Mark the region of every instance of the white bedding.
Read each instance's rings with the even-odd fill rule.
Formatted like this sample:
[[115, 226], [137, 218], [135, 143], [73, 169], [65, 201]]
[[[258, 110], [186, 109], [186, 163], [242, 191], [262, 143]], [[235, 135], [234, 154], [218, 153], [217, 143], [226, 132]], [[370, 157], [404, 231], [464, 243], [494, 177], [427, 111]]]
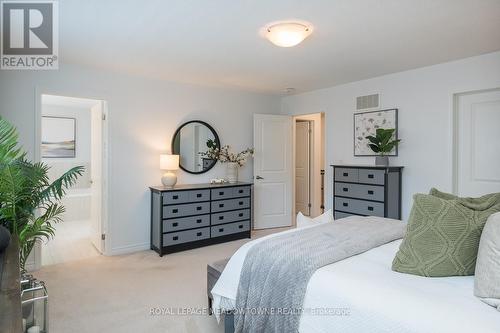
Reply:
[[[342, 315], [315, 315], [305, 312], [301, 318], [299, 331], [303, 333], [310, 332], [440, 332], [500, 332], [500, 313], [495, 309], [483, 303], [473, 295], [473, 277], [427, 278], [393, 272], [391, 268], [392, 261], [402, 240], [397, 240], [364, 253], [324, 267], [316, 271], [309, 282], [304, 301], [304, 309], [347, 309], [347, 313], [342, 310]], [[217, 311], [234, 309], [240, 273], [246, 253], [255, 244], [278, 234], [274, 234], [246, 243], [232, 257], [212, 291], [214, 298], [213, 307], [217, 316]], [[297, 232], [296, 228], [285, 232]]]

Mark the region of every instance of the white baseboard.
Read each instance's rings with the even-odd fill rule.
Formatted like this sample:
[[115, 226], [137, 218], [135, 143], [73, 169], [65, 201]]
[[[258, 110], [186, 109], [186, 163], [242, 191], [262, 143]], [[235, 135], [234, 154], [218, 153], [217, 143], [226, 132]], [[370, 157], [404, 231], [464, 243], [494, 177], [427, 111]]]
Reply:
[[127, 254], [137, 252], [148, 250], [150, 250], [150, 244], [149, 242], [147, 243], [135, 244], [131, 245], [115, 247], [116, 248], [111, 248], [110, 251], [106, 251], [106, 255], [111, 256]]

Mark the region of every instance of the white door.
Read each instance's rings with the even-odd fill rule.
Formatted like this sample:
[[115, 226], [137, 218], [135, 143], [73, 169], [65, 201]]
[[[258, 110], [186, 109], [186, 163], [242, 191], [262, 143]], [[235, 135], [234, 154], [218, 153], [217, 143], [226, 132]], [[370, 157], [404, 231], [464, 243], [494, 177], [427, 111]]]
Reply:
[[91, 161], [90, 165], [91, 181], [91, 212], [90, 233], [91, 241], [99, 252], [103, 253], [104, 249], [104, 241], [102, 238], [103, 231], [102, 224], [102, 186], [103, 144], [103, 128], [102, 124], [103, 120], [103, 102], [101, 102], [91, 108]]
[[458, 100], [456, 143], [456, 172], [455, 177], [456, 191], [459, 196], [479, 196], [494, 192], [500, 192], [500, 90], [459, 95]]
[[296, 139], [295, 150], [295, 214], [299, 212], [309, 217], [310, 213], [310, 141], [311, 125], [309, 121], [296, 121], [295, 126], [296, 129], [295, 134], [295, 141]]
[[285, 116], [254, 114], [254, 146], [255, 150], [254, 159], [254, 196], [255, 200], [254, 209], [254, 229], [260, 229], [291, 226], [292, 222], [292, 179], [293, 175], [292, 168], [292, 138], [293, 124], [291, 116]]

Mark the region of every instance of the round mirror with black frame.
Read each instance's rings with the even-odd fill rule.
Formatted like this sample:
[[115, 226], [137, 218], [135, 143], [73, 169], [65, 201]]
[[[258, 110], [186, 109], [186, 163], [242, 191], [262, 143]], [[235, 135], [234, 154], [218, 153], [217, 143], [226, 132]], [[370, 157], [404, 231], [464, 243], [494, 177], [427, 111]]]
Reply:
[[173, 136], [171, 145], [172, 153], [179, 155], [179, 165], [182, 170], [192, 174], [201, 174], [206, 172], [215, 166], [217, 160], [213, 158], [209, 152], [215, 148], [220, 148], [220, 141], [217, 133], [210, 125], [205, 122], [197, 120], [193, 120], [182, 124], [176, 131]]

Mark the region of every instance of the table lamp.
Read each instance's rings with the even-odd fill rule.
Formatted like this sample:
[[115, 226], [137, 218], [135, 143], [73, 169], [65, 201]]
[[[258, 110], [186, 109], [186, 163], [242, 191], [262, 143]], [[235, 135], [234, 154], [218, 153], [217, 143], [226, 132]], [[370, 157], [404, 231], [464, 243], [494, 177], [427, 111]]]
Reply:
[[175, 155], [161, 154], [160, 157], [160, 169], [168, 171], [162, 176], [162, 182], [164, 186], [172, 187], [176, 184], [177, 180], [177, 176], [172, 171], [179, 169], [179, 155]]

